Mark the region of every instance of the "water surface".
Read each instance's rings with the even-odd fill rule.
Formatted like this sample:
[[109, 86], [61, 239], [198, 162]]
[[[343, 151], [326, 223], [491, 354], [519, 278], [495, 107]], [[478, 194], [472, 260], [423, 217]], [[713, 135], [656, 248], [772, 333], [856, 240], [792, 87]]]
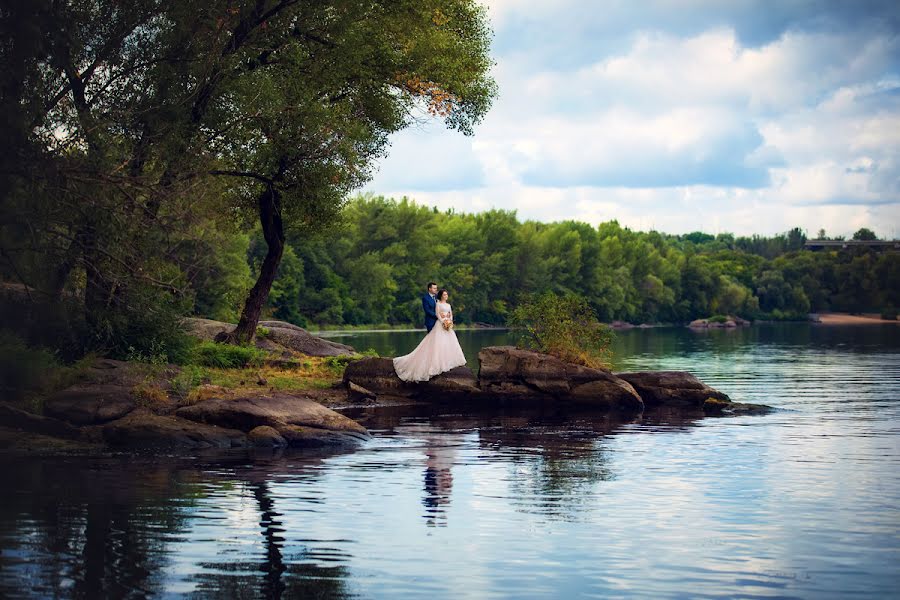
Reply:
[[[622, 331], [616, 341], [616, 369], [686, 369], [740, 401], [767, 403], [781, 409], [767, 416], [695, 419], [669, 414], [646, 415], [631, 422], [556, 413], [458, 414], [451, 410], [413, 413], [396, 408], [355, 413], [375, 434], [372, 441], [353, 452], [36, 458], [0, 456], [7, 485], [0, 497], [0, 597], [190, 597], [441, 598], [686, 597], [822, 598], [891, 597], [900, 585], [900, 330], [896, 326], [830, 327], [804, 325], [759, 325], [738, 331], [692, 332], [682, 328]], [[409, 351], [422, 333], [352, 334], [341, 341], [387, 354]], [[504, 343], [503, 332], [459, 332], [468, 357], [483, 345]]]

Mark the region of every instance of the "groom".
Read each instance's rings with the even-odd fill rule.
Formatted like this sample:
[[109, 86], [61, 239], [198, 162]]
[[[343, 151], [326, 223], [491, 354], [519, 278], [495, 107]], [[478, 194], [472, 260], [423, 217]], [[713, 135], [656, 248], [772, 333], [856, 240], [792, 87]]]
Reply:
[[427, 288], [427, 293], [422, 296], [422, 303], [425, 316], [425, 325], [428, 332], [430, 332], [434, 326], [437, 320], [436, 311], [436, 304], [437, 284], [433, 282], [429, 282]]

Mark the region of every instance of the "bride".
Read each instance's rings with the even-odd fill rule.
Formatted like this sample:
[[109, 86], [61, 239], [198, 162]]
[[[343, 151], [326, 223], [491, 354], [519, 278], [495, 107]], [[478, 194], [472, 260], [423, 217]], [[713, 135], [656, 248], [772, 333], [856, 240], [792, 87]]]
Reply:
[[448, 302], [448, 293], [445, 288], [437, 293], [436, 312], [439, 321], [411, 353], [393, 359], [394, 368], [399, 378], [405, 381], [426, 381], [435, 375], [466, 364], [466, 359], [453, 329], [453, 319], [451, 306]]

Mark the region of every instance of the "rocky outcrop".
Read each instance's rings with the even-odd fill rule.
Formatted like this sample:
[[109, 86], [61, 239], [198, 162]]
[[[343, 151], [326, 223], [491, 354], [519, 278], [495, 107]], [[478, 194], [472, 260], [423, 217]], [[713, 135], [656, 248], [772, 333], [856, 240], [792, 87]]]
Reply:
[[365, 391], [355, 393], [394, 397], [398, 396], [423, 400], [469, 400], [484, 403], [493, 401], [506, 402], [553, 402], [638, 411], [642, 408], [641, 399], [628, 383], [618, 379], [609, 372], [566, 363], [554, 357], [511, 347], [490, 347], [482, 350], [478, 356], [481, 364], [480, 375], [477, 379], [468, 367], [459, 367], [421, 383], [409, 383], [398, 379], [390, 358], [376, 358], [364, 359], [348, 364], [344, 374], [344, 383], [350, 394], [356, 387]]
[[310, 356], [340, 356], [356, 354], [353, 347], [313, 335], [301, 327], [288, 323], [277, 321], [261, 321], [259, 325], [269, 330], [268, 338], [285, 347]]
[[631, 386], [608, 371], [567, 363], [555, 357], [510, 346], [486, 347], [479, 354], [480, 369], [479, 386], [483, 393], [513, 400], [548, 400], [615, 409], [621, 409], [639, 412], [644, 407], [641, 398]]
[[751, 325], [750, 321], [734, 316], [728, 316], [725, 320], [699, 319], [690, 322], [688, 327], [696, 329], [717, 328], [733, 328]]
[[[177, 417], [197, 422], [249, 432], [261, 426], [271, 427], [284, 437], [291, 446], [320, 445], [323, 439], [335, 444], [346, 444], [358, 442], [369, 437], [366, 429], [354, 421], [307, 398], [275, 393], [267, 395], [233, 398], [212, 398], [193, 405], [180, 408], [175, 413]], [[304, 437], [309, 438], [308, 444]]]
[[261, 448], [282, 448], [288, 445], [287, 441], [275, 428], [268, 426], [260, 426], [251, 430], [247, 435], [248, 440], [251, 446]]
[[0, 422], [5, 427], [23, 431], [67, 439], [77, 439], [80, 435], [80, 430], [65, 422], [49, 417], [42, 416], [27, 412], [0, 402]]
[[160, 416], [144, 410], [136, 410], [124, 418], [106, 424], [102, 429], [103, 438], [109, 446], [125, 448], [180, 448], [203, 449], [211, 448], [224, 449], [242, 447], [247, 444], [247, 437], [242, 431], [194, 422], [170, 416]]
[[434, 397], [453, 398], [461, 396], [471, 396], [480, 392], [477, 380], [471, 370], [465, 366], [461, 366], [436, 376], [426, 382], [416, 383], [404, 382], [397, 377], [391, 358], [366, 358], [351, 363], [346, 367], [343, 378], [344, 384], [353, 398], [360, 399], [365, 397], [386, 396], [413, 398], [421, 398]]
[[[279, 321], [261, 321], [258, 326], [267, 330], [266, 336], [257, 338], [257, 345], [268, 350], [288, 349], [310, 356], [341, 356], [355, 354], [355, 350], [350, 346], [315, 336], [299, 326]], [[199, 318], [188, 318], [183, 320], [184, 327], [190, 334], [202, 340], [213, 341], [221, 335], [229, 333], [235, 328], [234, 324]]]
[[467, 367], [460, 367], [423, 383], [406, 383], [397, 378], [390, 358], [363, 359], [347, 365], [344, 376], [344, 384], [351, 399], [380, 402], [395, 397], [437, 401], [474, 401], [483, 405], [495, 402], [507, 404], [549, 404], [605, 411], [613, 410], [639, 412], [646, 407], [662, 407], [700, 411], [710, 414], [750, 414], [768, 411], [769, 407], [734, 403], [723, 393], [703, 383], [690, 373], [678, 371], [615, 373], [568, 363], [555, 357], [510, 346], [486, 347], [479, 353], [480, 371], [477, 379]]
[[136, 402], [129, 386], [111, 384], [86, 384], [72, 386], [49, 397], [44, 404], [44, 414], [49, 417], [68, 422], [74, 425], [92, 425], [101, 424], [121, 418], [136, 408]]
[[730, 402], [729, 396], [707, 385], [688, 372], [680, 371], [649, 371], [647, 372], [627, 372], [615, 373], [618, 377], [630, 383], [643, 400], [646, 406], [665, 406], [702, 407], [707, 398]]

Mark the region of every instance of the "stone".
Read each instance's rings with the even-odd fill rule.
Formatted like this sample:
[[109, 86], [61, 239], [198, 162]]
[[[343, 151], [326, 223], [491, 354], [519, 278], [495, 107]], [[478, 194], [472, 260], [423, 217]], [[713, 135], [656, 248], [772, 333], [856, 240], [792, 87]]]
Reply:
[[360, 443], [369, 439], [370, 435], [352, 431], [336, 431], [299, 425], [279, 425], [276, 430], [285, 439], [290, 447], [301, 448], [332, 446], [343, 446]]
[[372, 401], [376, 399], [376, 394], [365, 388], [350, 381], [348, 384], [348, 397], [354, 401]]
[[620, 378], [630, 383], [643, 400], [646, 406], [664, 406], [702, 407], [707, 398], [730, 402], [729, 396], [707, 385], [688, 372], [680, 371], [649, 371], [647, 372], [621, 372], [615, 374]]
[[298, 326], [288, 323], [277, 321], [263, 321], [258, 324], [270, 331], [268, 338], [283, 346], [310, 356], [320, 357], [354, 355], [355, 351], [353, 347], [316, 336]]
[[24, 411], [4, 403], [0, 403], [0, 422], [5, 427], [16, 429], [27, 432], [67, 439], [77, 439], [80, 435], [79, 429], [65, 422], [49, 417], [38, 415]]
[[130, 387], [110, 384], [79, 384], [61, 391], [49, 397], [44, 404], [44, 415], [76, 425], [88, 425], [101, 424], [123, 417], [135, 409], [136, 403]]
[[[258, 325], [270, 331], [266, 337], [257, 336], [257, 346], [269, 350], [275, 351], [285, 348], [311, 356], [342, 356], [355, 354], [355, 350], [350, 346], [319, 337], [312, 334], [300, 327], [289, 323], [278, 321], [261, 321]], [[198, 318], [185, 318], [182, 322], [187, 332], [202, 340], [215, 341], [218, 336], [229, 333], [234, 330], [236, 325], [213, 320]]]
[[287, 441], [275, 428], [268, 426], [260, 426], [251, 430], [247, 435], [248, 442], [254, 447], [263, 448], [282, 448], [288, 445]]
[[413, 397], [419, 392], [416, 384], [404, 382], [397, 377], [391, 358], [365, 358], [360, 360], [352, 362], [346, 366], [343, 377], [343, 384], [349, 387], [350, 383], [354, 384], [378, 395], [386, 395], [406, 397]]
[[480, 365], [479, 384], [481, 391], [488, 395], [517, 400], [545, 400], [635, 411], [642, 409], [643, 403], [640, 396], [630, 384], [609, 371], [568, 363], [556, 357], [510, 346], [485, 347], [479, 354]]
[[134, 411], [124, 418], [105, 424], [102, 429], [103, 438], [108, 445], [115, 447], [142, 448], [171, 448], [175, 447], [196, 449], [213, 448], [224, 449], [247, 446], [247, 437], [243, 432], [232, 429], [203, 424], [171, 416], [161, 416], [142, 409]]
[[368, 431], [356, 422], [308, 398], [279, 392], [254, 396], [227, 398], [212, 398], [176, 410], [176, 416], [198, 422], [236, 429], [248, 432], [259, 426], [270, 426], [280, 430], [283, 425], [296, 425], [331, 431], [337, 434], [357, 434], [368, 438]]

